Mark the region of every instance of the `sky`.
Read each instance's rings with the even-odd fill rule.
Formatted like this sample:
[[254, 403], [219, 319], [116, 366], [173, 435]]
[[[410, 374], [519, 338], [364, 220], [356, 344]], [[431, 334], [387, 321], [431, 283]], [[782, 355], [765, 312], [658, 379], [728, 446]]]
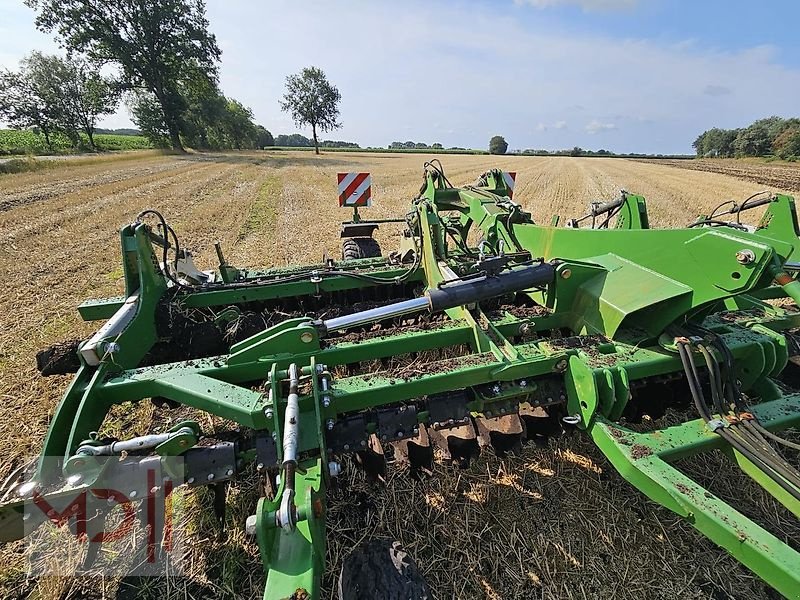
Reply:
[[[341, 128], [321, 138], [355, 141], [364, 146], [385, 146], [393, 141], [413, 141], [484, 149], [492, 135], [504, 135], [511, 149], [603, 148], [618, 152], [689, 153], [696, 135], [711, 127], [735, 128], [769, 115], [800, 116], [800, 39], [796, 34], [800, 3], [792, 0], [747, 0], [431, 0], [421, 1], [207, 0], [208, 19], [222, 51], [219, 82], [223, 92], [253, 109], [255, 120], [275, 134], [311, 131], [296, 127], [279, 106], [286, 76], [312, 65], [322, 68], [341, 93]], [[32, 50], [59, 52], [57, 42], [34, 28], [34, 13], [19, 0], [0, 0], [0, 68], [16, 68], [19, 60]], [[101, 122], [109, 128], [132, 126], [125, 107]]]

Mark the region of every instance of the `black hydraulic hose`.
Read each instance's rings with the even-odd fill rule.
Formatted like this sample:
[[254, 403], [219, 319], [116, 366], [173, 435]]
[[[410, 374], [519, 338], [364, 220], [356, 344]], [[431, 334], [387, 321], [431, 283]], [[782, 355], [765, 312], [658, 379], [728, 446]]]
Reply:
[[715, 410], [722, 416], [726, 413], [723, 396], [723, 390], [720, 371], [717, 362], [705, 346], [698, 343], [697, 346], [703, 356], [709, 372], [710, 381], [713, 401]]
[[[738, 437], [723, 426], [715, 429], [714, 431], [761, 470], [766, 475], [794, 498], [800, 501], [800, 486], [793, 485], [793, 478], [791, 472], [786, 470], [786, 465], [778, 464], [773, 456], [765, 455], [756, 448], [753, 448], [746, 438], [742, 441], [741, 432]], [[687, 342], [678, 342], [677, 346], [680, 358], [686, 373], [691, 393], [696, 409], [707, 424], [711, 419], [700, 386], [697, 371], [692, 360]], [[787, 478], [781, 471], [789, 475]]]
[[748, 434], [746, 430], [739, 428], [739, 424], [733, 424], [724, 431], [738, 437], [739, 441], [743, 443], [746, 447], [764, 463], [768, 465], [771, 469], [789, 483], [800, 493], [800, 474], [790, 465], [784, 461], [781, 457], [769, 452], [759, 449], [759, 443], [754, 441]]
[[686, 374], [688, 383], [695, 407], [705, 422], [711, 421], [696, 375], [688, 348], [686, 344], [679, 342], [677, 345], [678, 352]]
[[736, 437], [731, 434], [724, 428], [717, 431], [720, 436], [744, 456], [754, 464], [767, 476], [798, 501], [800, 501], [800, 489], [792, 485], [776, 472], [772, 468], [759, 453], [753, 451], [747, 446], [741, 443]]
[[747, 421], [749, 423], [763, 435], [770, 439], [787, 447], [800, 451], [800, 444], [794, 443], [779, 436], [763, 427], [759, 421], [755, 419]]

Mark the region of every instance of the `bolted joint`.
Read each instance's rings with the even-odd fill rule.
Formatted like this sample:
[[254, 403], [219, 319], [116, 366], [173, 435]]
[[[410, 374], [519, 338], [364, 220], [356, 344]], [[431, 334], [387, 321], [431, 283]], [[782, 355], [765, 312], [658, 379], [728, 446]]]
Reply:
[[329, 419], [326, 423], [327, 430], [329, 431], [333, 430], [334, 426], [335, 426], [335, 422], [333, 419]]
[[755, 262], [756, 258], [755, 254], [752, 250], [748, 249], [744, 249], [736, 252], [736, 259], [739, 264], [746, 265]]
[[338, 477], [342, 472], [342, 467], [340, 463], [335, 461], [328, 462], [329, 473], [331, 477]]

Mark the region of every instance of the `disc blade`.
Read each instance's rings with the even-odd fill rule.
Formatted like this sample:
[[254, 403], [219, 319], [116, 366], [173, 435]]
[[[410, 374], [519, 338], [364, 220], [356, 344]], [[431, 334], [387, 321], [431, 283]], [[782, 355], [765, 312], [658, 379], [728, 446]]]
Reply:
[[479, 455], [480, 451], [476, 432], [471, 420], [469, 418], [466, 423], [447, 428], [437, 429], [433, 428], [429, 429], [429, 434], [432, 441], [442, 451], [444, 460], [452, 460], [456, 462], [463, 468], [468, 467], [472, 457]]
[[423, 474], [432, 474], [433, 458], [433, 448], [427, 429], [423, 424], [419, 424], [419, 433], [414, 437], [392, 443], [395, 453], [395, 461], [398, 465], [409, 464], [411, 475], [417, 477]]
[[510, 414], [492, 418], [478, 416], [474, 417], [477, 425], [479, 443], [483, 448], [491, 446], [498, 455], [502, 456], [509, 451], [520, 447], [524, 429], [518, 414]]
[[386, 474], [386, 461], [381, 443], [375, 434], [371, 434], [366, 448], [356, 453], [356, 461], [366, 473], [367, 477], [370, 481], [376, 481], [379, 479], [385, 480]]
[[561, 427], [557, 417], [551, 415], [542, 407], [533, 407], [528, 404], [520, 404], [519, 415], [522, 421], [525, 433], [524, 434], [526, 440], [534, 441], [538, 445], [542, 445], [546, 444], [548, 438], [561, 432]]

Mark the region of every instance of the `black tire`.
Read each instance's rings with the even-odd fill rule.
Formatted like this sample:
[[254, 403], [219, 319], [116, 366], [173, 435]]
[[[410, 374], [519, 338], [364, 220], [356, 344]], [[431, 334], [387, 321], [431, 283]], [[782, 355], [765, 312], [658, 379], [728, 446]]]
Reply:
[[432, 598], [430, 590], [413, 559], [402, 548], [399, 542], [388, 539], [376, 539], [358, 545], [345, 560], [341, 572], [338, 585], [338, 600], [428, 600]]
[[362, 237], [357, 238], [348, 238], [343, 241], [342, 246], [342, 256], [344, 260], [359, 259], [381, 257], [381, 249], [379, 243], [374, 238]]

